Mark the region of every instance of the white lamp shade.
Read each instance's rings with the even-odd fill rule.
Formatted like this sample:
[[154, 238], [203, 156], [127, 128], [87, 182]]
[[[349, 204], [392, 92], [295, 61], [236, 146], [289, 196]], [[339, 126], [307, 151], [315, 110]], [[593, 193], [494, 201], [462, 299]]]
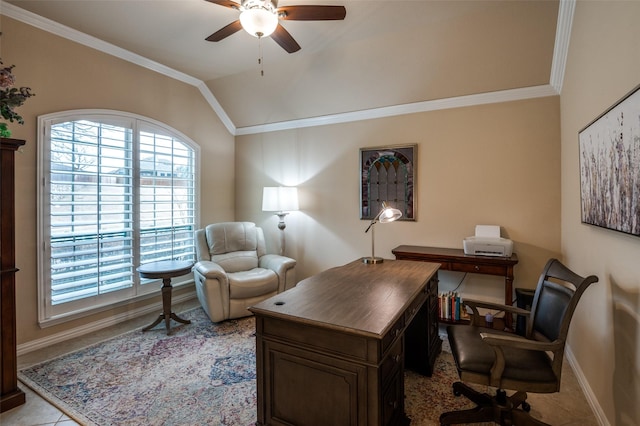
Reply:
[[241, 26], [250, 34], [255, 37], [268, 37], [274, 32], [278, 24], [278, 17], [273, 13], [260, 7], [244, 10], [240, 15]]
[[295, 211], [299, 210], [297, 188], [295, 187], [264, 187], [263, 192], [263, 198], [262, 211]]

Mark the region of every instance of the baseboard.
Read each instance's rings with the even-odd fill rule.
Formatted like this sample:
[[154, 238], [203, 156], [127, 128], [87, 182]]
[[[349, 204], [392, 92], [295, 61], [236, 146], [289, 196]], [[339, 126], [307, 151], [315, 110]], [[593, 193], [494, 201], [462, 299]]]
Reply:
[[[87, 324], [39, 339], [34, 340], [17, 346], [17, 357], [64, 341], [82, 336], [123, 322], [132, 319], [161, 310], [161, 304], [152, 304], [101, 320], [92, 322]], [[195, 293], [190, 292], [179, 295], [174, 295], [172, 299], [173, 304], [179, 304], [196, 298]]]
[[602, 426], [611, 426], [611, 425], [602, 409], [585, 376], [568, 344], [565, 348], [565, 357], [573, 371], [586, 398], [598, 422]]

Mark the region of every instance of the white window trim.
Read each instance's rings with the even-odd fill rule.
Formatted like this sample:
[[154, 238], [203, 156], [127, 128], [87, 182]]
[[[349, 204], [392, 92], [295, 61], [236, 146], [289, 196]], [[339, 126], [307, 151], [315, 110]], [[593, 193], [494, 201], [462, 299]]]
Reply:
[[[140, 129], [149, 126], [156, 127], [179, 139], [190, 146], [194, 151], [195, 180], [194, 185], [194, 226], [197, 230], [200, 226], [200, 179], [201, 171], [200, 146], [190, 138], [178, 130], [151, 118], [129, 112], [105, 109], [79, 109], [64, 111], [38, 116], [38, 130], [37, 145], [38, 149], [37, 186], [38, 207], [37, 212], [37, 228], [38, 254], [37, 258], [38, 280], [38, 321], [40, 326], [44, 328], [114, 308], [154, 297], [160, 294], [160, 285], [151, 284], [145, 287], [149, 290], [141, 294], [123, 299], [114, 296], [121, 294], [121, 291], [114, 291], [112, 299], [89, 308], [78, 309], [72, 312], [55, 315], [48, 314], [46, 304], [48, 299], [46, 282], [49, 278], [51, 272], [46, 261], [47, 249], [47, 239], [50, 217], [44, 210], [43, 201], [45, 197], [50, 197], [49, 188], [45, 183], [46, 176], [43, 171], [48, 170], [46, 163], [50, 161], [49, 145], [47, 141], [48, 131], [51, 125], [60, 122], [88, 118], [92, 118], [122, 123], [131, 123], [133, 131], [138, 134]], [[173, 281], [174, 287], [193, 285], [192, 273]]]

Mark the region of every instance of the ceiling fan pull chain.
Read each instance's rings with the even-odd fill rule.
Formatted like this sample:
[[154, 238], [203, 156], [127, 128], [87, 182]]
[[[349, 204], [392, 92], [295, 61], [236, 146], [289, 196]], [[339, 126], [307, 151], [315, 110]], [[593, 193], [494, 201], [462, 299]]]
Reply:
[[264, 76], [263, 61], [263, 56], [262, 47], [261, 43], [262, 37], [258, 37], [259, 45], [259, 54], [258, 63], [260, 66], [260, 73], [262, 77]]

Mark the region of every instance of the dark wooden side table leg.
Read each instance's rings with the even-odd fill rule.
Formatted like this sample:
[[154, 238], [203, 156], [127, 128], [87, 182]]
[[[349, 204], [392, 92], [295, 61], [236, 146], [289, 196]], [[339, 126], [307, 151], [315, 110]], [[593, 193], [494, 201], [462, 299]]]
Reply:
[[166, 329], [168, 335], [170, 332], [171, 308], [171, 301], [172, 293], [171, 278], [163, 278], [162, 294], [163, 306], [163, 311], [162, 315], [164, 319]]
[[191, 324], [191, 322], [190, 320], [186, 320], [181, 318], [177, 316], [178, 315], [172, 312], [171, 314], [171, 318], [178, 322], [185, 324]]
[[170, 333], [170, 323], [171, 319], [184, 324], [191, 324], [191, 320], [186, 320], [179, 317], [176, 314], [172, 312], [171, 307], [172, 291], [171, 278], [164, 278], [163, 281], [162, 291], [163, 311], [155, 321], [151, 324], [143, 329], [143, 331], [147, 331], [151, 329], [161, 322], [164, 318], [165, 323], [165, 327], [168, 335]]
[[171, 279], [164, 279], [163, 282], [162, 292], [163, 298], [163, 313], [165, 321], [168, 335], [169, 334], [170, 320], [171, 319], [184, 324], [191, 324], [191, 320], [186, 320], [179, 317], [171, 310], [171, 302], [172, 292]]
[[161, 322], [163, 317], [164, 319], [164, 314], [160, 314], [156, 320], [141, 330], [144, 331], [148, 331], [150, 330], [157, 325], [160, 324], [160, 320]]
[[148, 331], [153, 328], [158, 324], [161, 322], [164, 317], [164, 314], [160, 314], [156, 320], [151, 324], [150, 325], [143, 328], [142, 331], [144, 332]]

